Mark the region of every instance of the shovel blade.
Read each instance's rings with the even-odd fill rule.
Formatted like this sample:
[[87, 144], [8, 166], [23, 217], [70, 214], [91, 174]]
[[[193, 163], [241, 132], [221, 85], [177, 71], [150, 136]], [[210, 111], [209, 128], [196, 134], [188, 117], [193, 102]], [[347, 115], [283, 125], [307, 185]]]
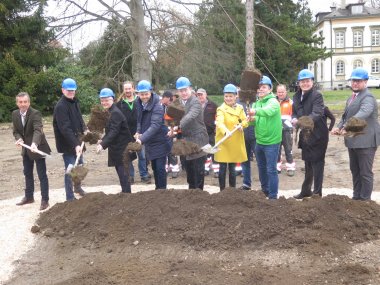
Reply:
[[69, 164], [66, 170], [66, 174], [72, 173], [71, 172], [74, 167], [74, 165], [73, 164]]
[[214, 147], [209, 144], [206, 145], [201, 148], [202, 150], [203, 151], [210, 154], [215, 154], [218, 150], [219, 152], [219, 149]]

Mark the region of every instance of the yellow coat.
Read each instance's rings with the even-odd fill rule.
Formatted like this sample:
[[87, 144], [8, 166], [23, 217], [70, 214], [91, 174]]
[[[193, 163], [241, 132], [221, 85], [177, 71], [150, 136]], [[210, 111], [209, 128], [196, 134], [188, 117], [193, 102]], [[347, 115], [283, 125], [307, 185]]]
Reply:
[[[224, 137], [227, 130], [232, 131], [236, 125], [240, 122], [244, 128], [248, 126], [245, 113], [243, 108], [240, 104], [235, 104], [235, 107], [231, 107], [224, 103], [217, 109], [216, 124], [216, 137], [215, 139], [216, 143]], [[217, 162], [232, 163], [238, 163], [242, 162], [247, 161], [247, 156], [243, 131], [237, 130], [232, 136], [225, 141], [218, 147], [219, 151], [215, 153], [214, 158]]]

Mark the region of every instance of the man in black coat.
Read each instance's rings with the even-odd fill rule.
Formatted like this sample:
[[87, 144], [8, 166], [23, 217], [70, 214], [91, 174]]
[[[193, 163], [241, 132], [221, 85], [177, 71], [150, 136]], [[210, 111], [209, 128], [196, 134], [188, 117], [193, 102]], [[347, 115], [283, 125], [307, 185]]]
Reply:
[[[300, 71], [298, 78], [300, 88], [295, 94], [293, 98], [293, 109], [292, 122], [295, 127], [299, 118], [303, 116], [308, 116], [314, 121], [314, 127], [309, 136], [306, 130], [301, 130], [299, 137], [299, 142], [298, 146], [302, 151], [302, 158], [305, 162], [305, 175], [300, 194], [294, 196], [294, 198], [299, 199], [312, 196], [313, 194], [322, 196], [322, 189], [325, 160], [325, 155], [328, 143], [329, 133], [324, 112], [324, 103], [322, 95], [320, 92], [313, 88], [314, 76], [309, 70], [305, 69]], [[314, 192], [310, 191], [314, 179]]]
[[111, 114], [105, 128], [105, 134], [100, 142], [97, 146], [97, 152], [108, 148], [108, 166], [114, 166], [119, 178], [120, 184], [122, 189], [122, 193], [131, 193], [131, 185], [128, 178], [129, 175], [124, 167], [123, 158], [123, 154], [128, 143], [133, 141], [133, 138], [129, 130], [126, 118], [121, 111], [114, 103], [114, 94], [112, 90], [108, 88], [103, 88], [100, 92], [99, 96], [102, 106]]
[[[122, 112], [126, 118], [130, 132], [132, 136], [136, 133], [137, 125], [137, 117], [136, 98], [135, 94], [134, 85], [132, 81], [126, 81], [123, 86], [123, 92], [119, 98], [116, 105]], [[144, 148], [137, 153], [138, 157], [138, 167], [141, 179], [141, 181], [149, 184], [151, 180], [151, 176], [148, 171], [147, 162]], [[130, 180], [132, 184], [134, 183], [135, 171], [132, 162], [130, 163], [129, 172]]]
[[[66, 78], [62, 83], [62, 91], [63, 95], [55, 106], [53, 116], [53, 125], [57, 151], [63, 154], [64, 166], [65, 164], [65, 171], [69, 165], [74, 165], [77, 155], [80, 155], [79, 164], [83, 164], [83, 158], [80, 139], [80, 136], [84, 134], [87, 129], [80, 110], [79, 102], [75, 95], [77, 87], [76, 81], [70, 78]], [[65, 173], [64, 183], [65, 183], [66, 200], [68, 201], [75, 200], [74, 193], [78, 193], [80, 196], [84, 196], [85, 194], [80, 184], [75, 186], [74, 192], [73, 191], [73, 184], [70, 175]]]
[[20, 146], [21, 143], [31, 146], [32, 150], [22, 147], [23, 164], [25, 180], [25, 195], [21, 201], [16, 205], [22, 205], [34, 202], [34, 178], [33, 171], [34, 163], [35, 161], [40, 184], [41, 194], [42, 198], [41, 203], [40, 210], [44, 210], [49, 207], [49, 189], [48, 178], [46, 172], [46, 166], [45, 157], [38, 154], [33, 151], [38, 149], [50, 155], [51, 150], [47, 142], [43, 132], [42, 117], [40, 112], [30, 107], [30, 98], [27, 92], [21, 92], [16, 97], [16, 102], [18, 109], [12, 112], [13, 134], [16, 140], [16, 145]]

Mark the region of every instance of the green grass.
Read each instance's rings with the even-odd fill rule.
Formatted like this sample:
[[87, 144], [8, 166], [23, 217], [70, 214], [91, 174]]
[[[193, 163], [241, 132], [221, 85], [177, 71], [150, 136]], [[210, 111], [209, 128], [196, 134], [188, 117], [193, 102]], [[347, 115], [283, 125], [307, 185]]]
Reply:
[[[343, 90], [328, 91], [324, 91], [322, 92], [324, 99], [325, 103], [332, 111], [341, 112], [344, 110], [345, 104], [346, 101], [349, 96], [351, 96], [351, 90], [349, 89], [345, 89]], [[221, 95], [211, 95], [207, 96], [218, 105], [221, 105], [223, 102], [223, 96]], [[376, 99], [380, 100], [380, 89], [377, 89], [371, 88], [370, 91], [375, 97]], [[294, 93], [289, 93], [290, 97], [292, 98]]]

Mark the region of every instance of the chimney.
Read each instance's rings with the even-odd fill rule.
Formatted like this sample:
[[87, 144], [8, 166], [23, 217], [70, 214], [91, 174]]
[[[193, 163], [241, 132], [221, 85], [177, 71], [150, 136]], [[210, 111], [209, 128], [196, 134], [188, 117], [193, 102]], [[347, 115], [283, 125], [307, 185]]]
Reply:
[[346, 1], [345, 0], [341, 0], [341, 9], [345, 9], [346, 7]]

